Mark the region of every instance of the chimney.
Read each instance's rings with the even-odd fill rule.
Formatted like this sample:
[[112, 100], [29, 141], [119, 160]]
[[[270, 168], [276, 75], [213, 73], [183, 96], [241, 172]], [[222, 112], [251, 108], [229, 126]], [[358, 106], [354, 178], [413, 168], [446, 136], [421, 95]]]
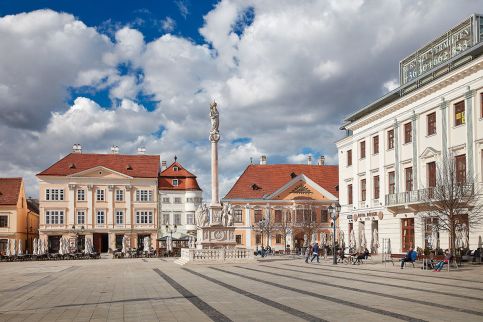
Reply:
[[312, 165], [312, 156], [310, 155], [308, 155], [307, 163], [308, 165]]
[[260, 165], [266, 165], [267, 163], [267, 156], [263, 155], [260, 157]]
[[318, 162], [318, 165], [325, 165], [325, 156], [321, 155]]
[[79, 144], [74, 144], [72, 150], [73, 153], [82, 153], [82, 146]]
[[167, 166], [167, 161], [162, 161], [161, 164], [161, 171], [162, 171], [166, 170]]
[[119, 152], [119, 148], [118, 146], [114, 146], [114, 144], [111, 148], [111, 153], [114, 154], [118, 154]]
[[138, 147], [137, 151], [138, 153], [138, 155], [144, 155], [146, 151], [146, 148], [144, 147]]

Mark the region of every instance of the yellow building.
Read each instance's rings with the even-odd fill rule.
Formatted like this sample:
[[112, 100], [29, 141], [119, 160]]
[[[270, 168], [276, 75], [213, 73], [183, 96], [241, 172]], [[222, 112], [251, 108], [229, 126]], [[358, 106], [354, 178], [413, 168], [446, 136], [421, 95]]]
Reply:
[[115, 148], [111, 154], [84, 154], [76, 144], [74, 151], [37, 175], [39, 180], [40, 212], [40, 237], [48, 242], [49, 252], [58, 252], [60, 238], [67, 238], [70, 242], [77, 241], [77, 245], [70, 246], [83, 250], [86, 237], [92, 240], [96, 251], [105, 252], [122, 247], [123, 236], [129, 237], [131, 248], [140, 246], [144, 237], [150, 237], [154, 246], [157, 235], [157, 195], [158, 177], [160, 165], [159, 156], [142, 154], [134, 155], [120, 155]]
[[7, 244], [7, 239], [21, 241], [22, 251], [32, 253], [32, 242], [34, 238], [38, 237], [39, 217], [34, 200], [28, 200], [25, 195], [23, 178], [0, 178], [0, 253], [5, 255]]
[[239, 246], [253, 249], [257, 247], [269, 245], [273, 250], [283, 250], [285, 245], [291, 249], [298, 249], [311, 242], [320, 242], [324, 239], [330, 240], [332, 233], [332, 220], [328, 214], [327, 207], [338, 202], [338, 167], [325, 165], [322, 156], [317, 165], [307, 164], [266, 164], [266, 157], [262, 156], [261, 165], [250, 164], [243, 173], [222, 201], [231, 204], [233, 209], [236, 240]]

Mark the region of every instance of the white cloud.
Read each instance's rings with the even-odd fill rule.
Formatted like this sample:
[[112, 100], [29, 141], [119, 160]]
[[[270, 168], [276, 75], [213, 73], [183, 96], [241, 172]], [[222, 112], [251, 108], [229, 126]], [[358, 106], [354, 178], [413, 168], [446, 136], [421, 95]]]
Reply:
[[169, 17], [167, 17], [161, 21], [161, 26], [162, 30], [168, 33], [172, 32], [175, 28], [176, 27], [176, 23], [175, 20], [168, 16]]
[[389, 92], [399, 87], [399, 82], [398, 80], [394, 78], [395, 79], [391, 79], [383, 83], [383, 88], [384, 86], [385, 91]]

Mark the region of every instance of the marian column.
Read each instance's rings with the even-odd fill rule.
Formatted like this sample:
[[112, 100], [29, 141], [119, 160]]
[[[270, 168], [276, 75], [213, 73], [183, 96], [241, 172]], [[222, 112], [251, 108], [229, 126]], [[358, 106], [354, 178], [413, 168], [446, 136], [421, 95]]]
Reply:
[[220, 139], [219, 126], [219, 113], [217, 109], [217, 104], [214, 100], [210, 107], [211, 128], [209, 138], [211, 145], [211, 193], [212, 197], [210, 207], [210, 225], [221, 225], [221, 221], [222, 207], [220, 203], [219, 196], [218, 166], [218, 143]]

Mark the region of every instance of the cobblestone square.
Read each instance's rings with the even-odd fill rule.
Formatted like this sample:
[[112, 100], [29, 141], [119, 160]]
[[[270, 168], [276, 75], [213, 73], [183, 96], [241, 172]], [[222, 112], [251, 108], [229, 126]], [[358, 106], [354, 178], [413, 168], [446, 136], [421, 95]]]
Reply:
[[55, 261], [0, 263], [1, 274], [0, 279], [0, 321], [247, 321], [382, 321], [399, 320], [422, 321], [481, 321], [483, 317], [483, 266], [465, 266], [456, 271], [437, 273], [409, 267], [403, 270], [390, 263], [382, 264], [375, 259], [362, 265], [332, 265], [329, 260], [307, 264], [300, 258], [271, 257], [252, 264], [213, 266], [180, 266], [167, 259], [130, 259], [118, 260], [106, 259], [86, 261]]

